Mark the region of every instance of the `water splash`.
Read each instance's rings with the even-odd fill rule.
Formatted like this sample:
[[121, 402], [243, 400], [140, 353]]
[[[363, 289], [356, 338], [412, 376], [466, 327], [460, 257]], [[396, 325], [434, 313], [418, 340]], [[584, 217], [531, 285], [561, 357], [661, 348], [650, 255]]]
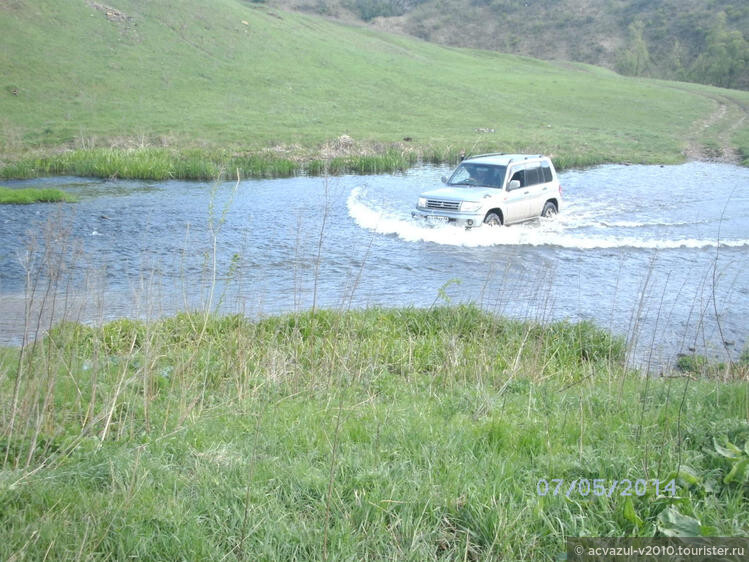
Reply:
[[[393, 235], [407, 242], [430, 242], [446, 245], [472, 247], [507, 245], [546, 246], [583, 249], [639, 248], [646, 249], [662, 249], [726, 247], [749, 247], [749, 239], [698, 238], [679, 236], [687, 228], [712, 222], [708, 220], [682, 221], [662, 221], [658, 220], [626, 221], [607, 219], [606, 214], [615, 209], [603, 204], [581, 209], [576, 204], [565, 205], [562, 214], [551, 220], [540, 219], [506, 228], [479, 228], [467, 230], [450, 225], [427, 225], [421, 220], [410, 217], [410, 208], [406, 211], [393, 209], [384, 204], [368, 199], [366, 188], [361, 186], [353, 188], [347, 200], [348, 213], [360, 227], [385, 235]], [[640, 232], [640, 236], [632, 235], [632, 230]], [[622, 230], [628, 233], [623, 237]]]

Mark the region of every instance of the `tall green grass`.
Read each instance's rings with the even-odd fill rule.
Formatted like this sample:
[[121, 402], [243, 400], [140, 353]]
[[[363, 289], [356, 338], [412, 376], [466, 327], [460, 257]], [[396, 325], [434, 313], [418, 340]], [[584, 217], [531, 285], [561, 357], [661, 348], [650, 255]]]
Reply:
[[[429, 148], [407, 150], [392, 148], [386, 149], [381, 153], [341, 156], [324, 159], [307, 156], [284, 158], [262, 152], [244, 155], [233, 155], [223, 151], [202, 151], [193, 149], [182, 152], [161, 148], [117, 149], [109, 148], [77, 150], [54, 155], [22, 159], [0, 169], [0, 177], [7, 179], [23, 179], [55, 175], [153, 180], [160, 181], [169, 179], [214, 180], [219, 177], [234, 178], [238, 171], [241, 178], [273, 178], [306, 175], [314, 176], [352, 174], [371, 174], [401, 172], [421, 163], [444, 164], [456, 164], [464, 151], [449, 146], [442, 149]], [[600, 154], [580, 154], [553, 158], [557, 169], [586, 167], [611, 162], [609, 158]], [[489, 147], [485, 150], [473, 150], [473, 154], [492, 151]]]
[[[650, 535], [670, 532], [664, 513], [677, 512], [717, 536], [743, 535], [749, 525], [742, 482], [724, 481], [733, 466], [712, 443], [743, 443], [749, 439], [747, 383], [680, 378], [647, 380], [623, 368], [624, 343], [589, 323], [540, 325], [498, 318], [469, 306], [416, 309], [307, 312], [251, 322], [240, 316], [217, 317], [191, 313], [148, 323], [124, 319], [99, 327], [62, 323], [24, 351], [9, 348], [0, 352], [2, 416], [0, 488], [1, 558], [82, 557], [172, 559], [516, 559], [555, 560], [564, 549], [565, 536]], [[539, 479], [674, 479], [678, 496], [647, 494], [640, 496], [538, 495]]]
[[191, 150], [180, 152], [163, 148], [144, 147], [136, 149], [100, 148], [75, 150], [49, 156], [40, 156], [21, 160], [4, 168], [0, 173], [3, 177], [26, 178], [50, 175], [72, 175], [84, 177], [103, 177], [153, 180], [180, 179], [211, 180], [224, 173], [232, 173], [238, 168], [244, 177], [257, 177], [293, 175], [301, 170], [300, 166], [289, 160], [259, 155], [242, 157], [228, 155], [221, 151], [207, 151]]
[[286, 177], [305, 174], [310, 175], [339, 175], [348, 173], [369, 174], [403, 171], [422, 161], [416, 152], [389, 149], [380, 154], [340, 156], [324, 160], [317, 159], [285, 158], [263, 153], [232, 155], [225, 151], [208, 151], [190, 150], [182, 152], [161, 148], [117, 149], [110, 148], [71, 151], [49, 156], [42, 156], [24, 159], [0, 169], [0, 177], [19, 179], [53, 175], [69, 175], [85, 177], [98, 177], [153, 180], [157, 181], [169, 179], [214, 180], [218, 177], [236, 177], [237, 170], [243, 178]]

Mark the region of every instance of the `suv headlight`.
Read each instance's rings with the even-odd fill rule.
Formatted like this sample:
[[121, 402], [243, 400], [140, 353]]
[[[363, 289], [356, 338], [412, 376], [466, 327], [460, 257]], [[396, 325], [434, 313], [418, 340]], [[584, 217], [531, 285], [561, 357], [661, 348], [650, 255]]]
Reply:
[[426, 208], [427, 206], [427, 199], [423, 197], [419, 197], [417, 202], [417, 206], [420, 208]]
[[460, 211], [473, 212], [477, 211], [481, 208], [482, 204], [481, 202], [471, 202], [467, 201], [460, 204]]

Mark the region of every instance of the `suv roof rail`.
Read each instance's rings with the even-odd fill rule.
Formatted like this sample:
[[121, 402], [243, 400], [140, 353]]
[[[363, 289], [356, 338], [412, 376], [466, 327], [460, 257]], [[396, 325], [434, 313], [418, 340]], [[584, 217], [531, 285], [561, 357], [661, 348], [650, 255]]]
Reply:
[[488, 153], [484, 154], [472, 155], [467, 155], [464, 159], [469, 159], [483, 157], [497, 156], [501, 156], [506, 154], [508, 153]]
[[[465, 160], [483, 157], [500, 156], [508, 155], [511, 153], [496, 152], [498, 153], [489, 153], [473, 155], [466, 155], [464, 158]], [[523, 159], [526, 160], [533, 158], [542, 158], [546, 157], [542, 154], [531, 155], [524, 155]], [[514, 158], [510, 160], [511, 162]]]

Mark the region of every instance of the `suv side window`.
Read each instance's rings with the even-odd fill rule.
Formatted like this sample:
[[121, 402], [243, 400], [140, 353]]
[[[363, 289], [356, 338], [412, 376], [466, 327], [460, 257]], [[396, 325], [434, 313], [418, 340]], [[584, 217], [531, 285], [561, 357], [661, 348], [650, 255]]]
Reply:
[[508, 186], [510, 181], [516, 180], [520, 182], [520, 187], [524, 187], [525, 185], [525, 179], [524, 170], [520, 169], [515, 171], [508, 182]]
[[531, 186], [536, 185], [540, 183], [540, 167], [533, 167], [525, 170], [525, 186]]
[[552, 181], [552, 175], [550, 165], [548, 161], [542, 161], [541, 166], [542, 176], [542, 180], [545, 184]]

